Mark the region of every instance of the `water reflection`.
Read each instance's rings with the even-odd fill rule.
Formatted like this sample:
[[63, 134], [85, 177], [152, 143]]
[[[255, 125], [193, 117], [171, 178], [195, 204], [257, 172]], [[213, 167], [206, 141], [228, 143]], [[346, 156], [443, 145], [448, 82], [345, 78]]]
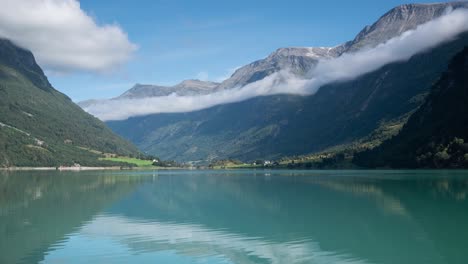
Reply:
[[65, 238], [66, 234], [70, 233], [87, 221], [91, 220], [93, 216], [111, 204], [117, 199], [134, 190], [136, 177], [118, 177], [111, 175], [94, 175], [71, 173], [41, 172], [18, 172], [12, 173], [0, 172], [0, 263], [36, 263], [41, 260], [50, 245]]
[[127, 245], [136, 253], [141, 253], [170, 250], [175, 251], [179, 254], [190, 256], [194, 258], [204, 258], [212, 256], [227, 259], [234, 263], [258, 263], [261, 259], [261, 263], [359, 263], [346, 256], [342, 256], [329, 252], [322, 251], [316, 242], [304, 240], [280, 243], [259, 238], [245, 236], [232, 233], [226, 230], [214, 230], [201, 225], [158, 222], [144, 222], [119, 216], [110, 216], [102, 215], [83, 227], [80, 234], [97, 239], [110, 237]]
[[466, 172], [329, 172], [253, 171], [203, 172], [93, 173], [17, 173], [0, 176], [0, 263], [202, 263], [464, 263], [468, 256], [465, 249], [468, 245], [467, 206], [468, 176]]

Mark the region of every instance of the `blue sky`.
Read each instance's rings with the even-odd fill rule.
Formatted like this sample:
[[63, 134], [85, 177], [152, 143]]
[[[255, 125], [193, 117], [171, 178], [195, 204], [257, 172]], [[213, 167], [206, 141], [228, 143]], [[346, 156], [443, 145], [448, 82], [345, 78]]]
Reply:
[[128, 34], [129, 40], [138, 46], [131, 59], [120, 67], [110, 72], [102, 73], [76, 71], [60, 74], [48, 71], [49, 79], [56, 89], [60, 90], [76, 101], [94, 98], [107, 98], [119, 95], [136, 83], [144, 83], [170, 85], [188, 79], [196, 78], [217, 81], [227, 77], [235, 68], [265, 57], [278, 48], [292, 46], [335, 46], [353, 38], [364, 26], [374, 22], [392, 7], [409, 2], [396, 0], [376, 1], [366, 0], [344, 1], [315, 1], [311, 0], [267, 1], [210, 1], [145, 0], [137, 1], [125, 1], [121, 0], [107, 1], [81, 0], [81, 8], [95, 20], [98, 25], [115, 24]]

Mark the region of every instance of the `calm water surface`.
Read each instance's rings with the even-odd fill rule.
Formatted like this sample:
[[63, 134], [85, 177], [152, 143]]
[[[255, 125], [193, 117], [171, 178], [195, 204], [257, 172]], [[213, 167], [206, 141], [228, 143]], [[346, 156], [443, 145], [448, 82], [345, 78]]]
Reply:
[[468, 263], [468, 171], [249, 171], [110, 172], [0, 172], [0, 263], [250, 263], [426, 263]]

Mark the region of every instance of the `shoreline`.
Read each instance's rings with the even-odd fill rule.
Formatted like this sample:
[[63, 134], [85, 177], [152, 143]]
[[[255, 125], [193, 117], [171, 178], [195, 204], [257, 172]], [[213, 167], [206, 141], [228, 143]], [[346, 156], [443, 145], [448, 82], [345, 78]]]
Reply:
[[14, 167], [0, 168], [0, 171], [83, 171], [102, 170], [129, 170], [132, 168], [123, 168], [118, 166], [115, 166], [111, 167]]
[[115, 170], [113, 171], [120, 170], [176, 170], [189, 169], [191, 168], [168, 167], [128, 167], [113, 166], [109, 167], [0, 167], [0, 171], [94, 171]]

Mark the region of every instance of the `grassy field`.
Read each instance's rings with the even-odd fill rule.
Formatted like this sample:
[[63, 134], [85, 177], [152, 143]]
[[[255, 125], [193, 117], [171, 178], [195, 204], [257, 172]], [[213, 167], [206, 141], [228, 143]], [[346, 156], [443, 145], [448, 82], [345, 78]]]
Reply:
[[104, 160], [118, 162], [123, 162], [127, 163], [132, 164], [138, 167], [151, 167], [153, 162], [149, 160], [143, 160], [135, 158], [123, 157], [115, 157], [113, 158], [109, 157], [107, 158], [100, 158], [100, 160]]

